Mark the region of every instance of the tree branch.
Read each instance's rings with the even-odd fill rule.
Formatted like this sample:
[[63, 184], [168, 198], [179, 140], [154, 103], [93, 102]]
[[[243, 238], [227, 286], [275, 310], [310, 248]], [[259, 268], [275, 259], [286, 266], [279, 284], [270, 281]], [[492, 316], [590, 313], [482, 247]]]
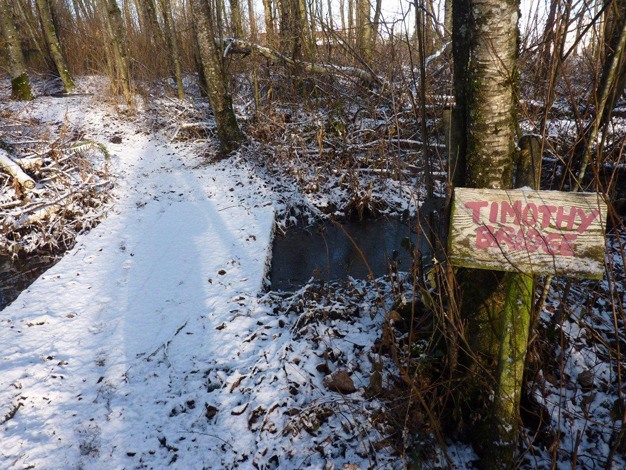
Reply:
[[4, 149], [0, 149], [0, 169], [13, 177], [19, 184], [22, 189], [27, 190], [31, 190], [35, 188], [36, 184], [34, 180], [25, 173], [22, 169], [9, 155]]
[[271, 48], [240, 39], [232, 38], [225, 38], [222, 40], [225, 47], [224, 54], [235, 53], [245, 53], [249, 54], [252, 50], [257, 53], [271, 60], [277, 60], [289, 67], [294, 67], [299, 66], [305, 71], [313, 73], [332, 74], [343, 74], [360, 78], [369, 82], [372, 82], [383, 85], [383, 80], [372, 72], [355, 67], [334, 65], [335, 64], [323, 64], [297, 61]]

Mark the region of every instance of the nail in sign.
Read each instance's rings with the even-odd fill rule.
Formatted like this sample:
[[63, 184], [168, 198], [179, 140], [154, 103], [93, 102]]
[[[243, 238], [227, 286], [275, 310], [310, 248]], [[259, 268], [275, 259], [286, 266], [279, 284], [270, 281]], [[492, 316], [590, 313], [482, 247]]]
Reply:
[[456, 188], [454, 194], [448, 253], [451, 264], [464, 267], [523, 272], [531, 274], [550, 274], [585, 278], [602, 279], [604, 270], [605, 226], [607, 214], [607, 207], [601, 195], [596, 193], [570, 193], [554, 191], [539, 191], [527, 189], [503, 190]]

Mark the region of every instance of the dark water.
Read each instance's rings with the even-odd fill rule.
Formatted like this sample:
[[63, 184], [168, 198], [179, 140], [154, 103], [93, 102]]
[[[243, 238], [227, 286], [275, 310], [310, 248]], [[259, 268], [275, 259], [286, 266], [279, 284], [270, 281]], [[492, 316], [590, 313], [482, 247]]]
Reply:
[[367, 278], [371, 271], [375, 278], [389, 273], [390, 264], [402, 271], [411, 271], [414, 256], [421, 256], [426, 264], [432, 259], [432, 253], [424, 233], [427, 226], [426, 220], [408, 222], [397, 219], [377, 219], [360, 222], [335, 223], [330, 221], [308, 228], [295, 227], [288, 230], [285, 236], [276, 236], [273, 245], [273, 253], [270, 280], [272, 290], [292, 291], [304, 285], [313, 277], [322, 280], [345, 280], [350, 276], [356, 278]]
[[0, 311], [17, 298], [21, 292], [27, 288], [44, 272], [56, 263], [61, 257], [47, 256], [33, 256], [22, 260], [18, 260], [13, 262], [9, 259], [4, 257], [0, 257]]

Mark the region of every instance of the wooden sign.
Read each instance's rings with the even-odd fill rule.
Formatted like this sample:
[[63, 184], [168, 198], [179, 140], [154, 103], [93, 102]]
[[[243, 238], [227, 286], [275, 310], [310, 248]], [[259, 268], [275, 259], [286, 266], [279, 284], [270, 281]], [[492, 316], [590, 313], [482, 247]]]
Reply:
[[548, 274], [597, 279], [602, 279], [604, 270], [605, 226], [607, 214], [607, 206], [599, 193], [572, 193], [553, 191], [538, 191], [529, 189], [499, 190], [456, 188], [454, 194], [448, 248], [449, 259], [453, 265], [474, 268], [522, 272], [532, 274]]

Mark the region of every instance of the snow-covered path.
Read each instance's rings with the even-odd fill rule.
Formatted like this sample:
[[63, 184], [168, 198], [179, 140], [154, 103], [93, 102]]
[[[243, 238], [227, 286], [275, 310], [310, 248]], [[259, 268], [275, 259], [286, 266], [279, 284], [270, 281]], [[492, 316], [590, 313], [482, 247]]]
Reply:
[[[246, 170], [223, 164], [192, 168], [200, 162], [172, 146], [112, 120], [105, 112], [72, 102], [65, 111], [56, 106], [54, 98], [44, 98], [22, 112], [42, 116], [45, 120], [66, 119], [93, 128], [103, 138], [117, 132], [124, 137], [120, 144], [107, 143], [121, 170], [115, 191], [118, 199], [104, 222], [77, 242], [76, 247], [1, 313], [0, 322], [0, 418], [18, 409], [0, 429], [0, 468], [159, 468], [170, 462], [177, 467], [197, 468], [202, 454], [237, 437], [237, 428], [218, 427], [216, 435], [209, 435], [203, 426], [194, 429], [195, 421], [205, 423], [222, 403], [208, 404], [195, 394], [210, 391], [209, 364], [220, 364], [225, 380], [238, 379], [234, 363], [246, 366], [246, 352], [241, 347], [242, 338], [259, 327], [249, 315], [253, 297], [260, 291], [265, 270], [274, 215], [270, 204], [249, 205], [242, 193], [249, 195], [257, 182]], [[236, 329], [227, 328], [228, 321], [239, 318]], [[257, 350], [252, 350], [248, 360], [257, 362]], [[184, 447], [197, 450], [177, 453], [174, 449]], [[219, 463], [207, 461], [207, 468], [219, 467]]]

